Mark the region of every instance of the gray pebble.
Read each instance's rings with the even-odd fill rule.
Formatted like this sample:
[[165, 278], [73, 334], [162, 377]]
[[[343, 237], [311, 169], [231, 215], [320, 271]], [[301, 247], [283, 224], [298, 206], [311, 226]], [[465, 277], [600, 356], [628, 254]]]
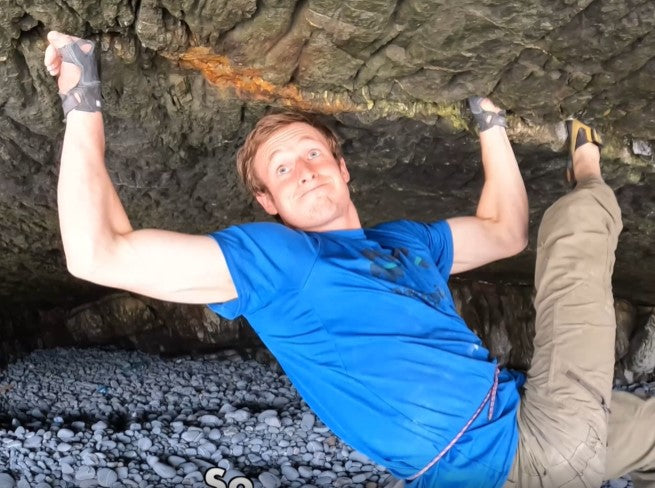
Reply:
[[266, 418], [275, 417], [279, 416], [278, 415], [278, 411], [272, 409], [268, 409], [261, 412], [257, 415], [257, 418], [259, 422], [264, 422]]
[[157, 461], [151, 465], [152, 469], [162, 478], [171, 478], [175, 476], [176, 472], [175, 468], [161, 462]]
[[57, 437], [63, 441], [67, 441], [73, 439], [75, 436], [74, 432], [69, 429], [65, 428], [61, 428], [57, 433]]
[[203, 457], [210, 457], [213, 453], [217, 451], [217, 449], [215, 445], [211, 443], [207, 442], [203, 442], [197, 449], [198, 454]]
[[88, 480], [95, 479], [96, 473], [95, 469], [93, 467], [84, 465], [78, 468], [75, 475], [75, 479], [78, 481]]
[[195, 428], [190, 428], [190, 429], [184, 432], [181, 437], [187, 442], [190, 443], [196, 442], [203, 438], [204, 436], [203, 431], [199, 429]]
[[306, 447], [307, 451], [312, 452], [319, 452], [323, 450], [323, 448], [322, 444], [316, 441], [311, 441], [307, 443]]
[[207, 486], [204, 482], [204, 477], [201, 473], [196, 471], [196, 472], [189, 473], [184, 476], [183, 480], [183, 484], [188, 484], [194, 481], [199, 483], [197, 485], [195, 484], [192, 486], [198, 486], [203, 488]]
[[10, 474], [6, 473], [0, 473], [0, 488], [13, 488], [17, 485], [14, 479]]
[[97, 480], [93, 479], [88, 479], [90, 480], [82, 480], [78, 482], [77, 487], [78, 488], [94, 488], [98, 486], [98, 484]]
[[105, 487], [111, 487], [118, 479], [118, 475], [113, 469], [107, 468], [100, 468], [97, 473], [97, 479], [100, 486]]
[[264, 420], [267, 425], [274, 427], [281, 427], [281, 423], [279, 418], [277, 417], [268, 417]]
[[198, 471], [198, 467], [192, 462], [187, 462], [180, 464], [178, 467], [183, 470], [184, 473], [187, 474], [191, 473], [196, 472]]
[[103, 440], [101, 443], [101, 444], [104, 449], [111, 450], [115, 449], [117, 447], [117, 443], [111, 440]]
[[244, 422], [250, 418], [251, 414], [247, 411], [242, 409], [238, 409], [233, 412], [226, 413], [226, 418], [231, 418], [238, 422]]
[[65, 442], [64, 442], [57, 444], [57, 451], [62, 452], [67, 452], [71, 450], [72, 446], [69, 444]]
[[280, 481], [278, 477], [273, 474], [269, 472], [264, 472], [257, 477], [262, 484], [264, 488], [278, 488], [280, 485]]
[[368, 457], [361, 453], [357, 451], [352, 451], [349, 456], [349, 459], [356, 462], [360, 462], [363, 464], [367, 464], [371, 463], [370, 459]]
[[91, 426], [91, 429], [94, 431], [103, 430], [107, 429], [108, 425], [103, 421], [98, 421]]
[[284, 465], [281, 467], [282, 475], [285, 477], [290, 481], [292, 481], [296, 480], [300, 476], [298, 470], [297, 470], [293, 467], [289, 465]]
[[38, 435], [34, 435], [32, 436], [27, 438], [23, 443], [23, 447], [28, 448], [37, 448], [41, 446], [42, 441], [42, 437]]
[[170, 455], [172, 456], [168, 456], [167, 461], [171, 466], [176, 467], [186, 462], [186, 459], [182, 457], [174, 455]]
[[202, 415], [199, 419], [199, 421], [201, 425], [213, 426], [219, 425], [221, 424], [221, 420], [216, 416], [207, 414], [208, 415]]
[[146, 451], [150, 450], [153, 444], [151, 440], [147, 437], [142, 437], [137, 441], [137, 445], [138, 449], [145, 452]]
[[311, 413], [304, 413], [301, 420], [301, 427], [303, 430], [308, 431], [312, 429], [315, 423], [315, 416]]
[[298, 473], [304, 478], [308, 478], [312, 476], [312, 468], [308, 466], [299, 466], [298, 469]]

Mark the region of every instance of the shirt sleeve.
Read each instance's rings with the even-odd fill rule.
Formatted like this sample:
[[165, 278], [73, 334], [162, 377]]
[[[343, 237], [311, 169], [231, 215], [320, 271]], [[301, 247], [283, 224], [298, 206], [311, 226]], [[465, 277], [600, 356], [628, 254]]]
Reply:
[[267, 223], [251, 223], [232, 227], [210, 234], [215, 239], [224, 255], [238, 296], [234, 299], [227, 302], [208, 304], [209, 308], [227, 319], [231, 319], [254, 312], [266, 306], [279, 295], [301, 288], [304, 284], [316, 258], [317, 252], [316, 246], [312, 239], [305, 233], [291, 229], [279, 224]]
[[443, 220], [428, 224], [422, 224], [427, 228], [429, 241], [428, 245], [434, 261], [441, 275], [447, 280], [451, 273], [453, 262], [453, 244], [451, 228], [447, 221]]

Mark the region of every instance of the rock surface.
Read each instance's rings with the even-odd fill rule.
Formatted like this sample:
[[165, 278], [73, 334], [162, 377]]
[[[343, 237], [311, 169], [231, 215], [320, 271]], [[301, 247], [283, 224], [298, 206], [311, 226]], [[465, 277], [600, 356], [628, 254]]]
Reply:
[[[561, 152], [564, 116], [575, 113], [598, 125], [605, 135], [604, 171], [623, 208], [625, 229], [620, 239], [615, 276], [615, 293], [635, 305], [655, 303], [655, 222], [655, 169], [653, 158], [655, 135], [655, 3], [649, 0], [511, 1], [500, 4], [491, 1], [359, 0], [344, 3], [330, 0], [139, 1], [116, 0], [99, 3], [0, 0], [0, 221], [0, 352], [6, 362], [29, 350], [50, 345], [118, 343], [157, 353], [226, 345], [233, 339], [250, 337], [247, 327], [223, 322], [197, 307], [184, 307], [132, 297], [102, 299], [91, 307], [86, 305], [110, 291], [76, 280], [66, 271], [56, 215], [56, 183], [64, 124], [55, 85], [42, 66], [46, 32], [54, 28], [99, 41], [107, 139], [107, 166], [135, 228], [150, 227], [202, 234], [236, 223], [266, 218], [251, 199], [238, 188], [233, 155], [256, 120], [269, 109], [287, 107], [321, 113], [340, 135], [352, 177], [351, 192], [365, 225], [396, 218], [435, 219], [474, 212], [482, 182], [478, 145], [465, 116], [464, 99], [471, 94], [488, 94], [510, 111], [510, 133], [530, 197], [530, 245], [520, 256], [490, 266], [470, 276], [528, 286], [532, 276], [537, 225], [546, 207], [566, 190], [560, 179], [567, 155]], [[481, 283], [456, 290], [466, 320], [505, 362], [526, 365], [530, 354], [529, 291], [498, 293]], [[631, 333], [621, 334], [616, 351], [625, 353]]]
[[[169, 355], [177, 355], [192, 352], [208, 352], [226, 348], [236, 348], [243, 352], [256, 353], [258, 360], [279, 368], [275, 360], [245, 320], [226, 321], [203, 306], [174, 304], [123, 293], [115, 293], [74, 309], [65, 316], [57, 309], [53, 312], [23, 318], [34, 320], [29, 326], [9, 328], [12, 335], [0, 338], [0, 349], [9, 353], [0, 360], [4, 364], [35, 348], [48, 348], [64, 346], [111, 346]], [[531, 287], [456, 279], [452, 279], [450, 287], [458, 311], [472, 330], [479, 336], [490, 352], [501, 364], [524, 370], [528, 368], [532, 354], [532, 342], [534, 335], [534, 313]], [[616, 299], [615, 306], [617, 324], [616, 345], [616, 357], [619, 376], [626, 370], [633, 373], [649, 375], [655, 368], [655, 342], [653, 338], [655, 308], [635, 305], [625, 299]], [[279, 421], [269, 410], [260, 414], [260, 420], [274, 425]], [[240, 421], [247, 420], [248, 412], [237, 410], [226, 414]], [[311, 429], [314, 418], [309, 417], [302, 420], [307, 429]], [[65, 324], [54, 330], [48, 329], [58, 320]], [[202, 422], [209, 426], [215, 420], [208, 415]], [[145, 443], [141, 450], [148, 451]]]
[[73, 305], [106, 292], [72, 278], [66, 271], [57, 227], [55, 188], [63, 125], [56, 88], [42, 66], [45, 32], [55, 28], [100, 41], [109, 169], [135, 227], [157, 227], [199, 234], [263, 216], [238, 189], [233, 166], [234, 154], [248, 129], [268, 107], [293, 107], [328, 114], [341, 134], [353, 177], [352, 192], [365, 224], [398, 217], [432, 219], [474, 212], [481, 181], [476, 142], [462, 115], [463, 101], [469, 94], [488, 94], [513, 113], [510, 131], [530, 193], [532, 244], [521, 257], [490, 267], [487, 272], [517, 281], [531, 277], [536, 226], [545, 207], [565, 191], [559, 179], [565, 156], [552, 151], [559, 141], [554, 123], [569, 114], [580, 114], [606, 131], [606, 174], [621, 203], [626, 221], [617, 264], [616, 283], [622, 295], [655, 304], [653, 239], [655, 203], [652, 146], [655, 135], [655, 56], [655, 4], [648, 0], [607, 0], [503, 2], [460, 0], [454, 2], [365, 0], [344, 3], [331, 0], [231, 0], [227, 2], [115, 1], [100, 4], [0, 1], [0, 159], [0, 271], [4, 277], [0, 290], [4, 302]]

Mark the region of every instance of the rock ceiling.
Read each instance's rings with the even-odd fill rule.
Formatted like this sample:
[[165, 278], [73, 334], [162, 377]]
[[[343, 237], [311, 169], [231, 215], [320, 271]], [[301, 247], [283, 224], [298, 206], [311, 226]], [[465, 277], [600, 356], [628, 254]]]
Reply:
[[655, 206], [653, 141], [655, 136], [655, 3], [650, 0], [519, 1], [335, 0], [157, 0], [100, 0], [0, 0], [0, 274], [0, 299], [3, 303], [76, 304], [103, 291], [71, 278], [66, 271], [59, 237], [56, 209], [56, 179], [64, 125], [55, 86], [42, 65], [46, 31], [56, 29], [100, 40], [109, 170], [135, 227], [156, 227], [200, 234], [264, 216], [237, 186], [233, 154], [256, 119], [271, 108], [286, 107], [321, 113], [338, 128], [353, 178], [352, 193], [365, 224], [400, 217], [434, 219], [474, 212], [482, 180], [476, 137], [469, 127], [463, 100], [471, 94], [487, 94], [511, 112], [510, 133], [528, 189], [531, 208], [531, 242], [524, 254], [481, 270], [481, 275], [495, 280], [528, 281], [532, 273], [536, 228], [546, 206], [566, 191], [561, 176], [565, 162], [561, 118], [574, 113], [598, 125], [606, 136], [604, 168], [608, 183], [616, 190], [626, 220], [615, 272], [617, 292], [638, 301], [655, 303]]

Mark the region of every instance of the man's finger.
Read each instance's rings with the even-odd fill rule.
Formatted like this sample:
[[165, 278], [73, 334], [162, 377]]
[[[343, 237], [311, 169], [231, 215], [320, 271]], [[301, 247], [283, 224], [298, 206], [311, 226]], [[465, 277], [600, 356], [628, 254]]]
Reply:
[[488, 98], [484, 98], [481, 102], [480, 106], [485, 110], [489, 111], [498, 112], [500, 109]]
[[55, 31], [51, 31], [47, 34], [47, 38], [51, 45], [58, 49], [79, 39], [79, 38], [71, 36]]
[[52, 75], [56, 75], [59, 69], [61, 63], [61, 59], [55, 47], [51, 43], [46, 49], [44, 57], [44, 64], [46, 68]]

